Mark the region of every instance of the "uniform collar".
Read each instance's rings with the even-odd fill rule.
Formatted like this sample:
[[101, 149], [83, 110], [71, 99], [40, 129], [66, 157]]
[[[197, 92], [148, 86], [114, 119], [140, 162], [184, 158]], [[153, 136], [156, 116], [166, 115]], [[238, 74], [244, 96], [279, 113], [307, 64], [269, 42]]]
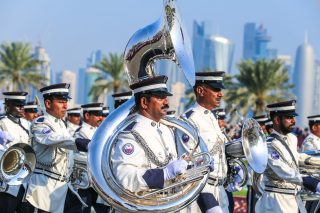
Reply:
[[320, 138], [312, 133], [313, 132], [310, 132], [310, 136], [319, 140]]
[[156, 128], [160, 127], [160, 122], [157, 122], [140, 114], [137, 114], [137, 121], [143, 123], [143, 124], [147, 124], [151, 126], [152, 127], [158, 127]]
[[43, 114], [51, 121], [55, 123], [59, 123], [59, 120], [63, 121], [61, 119], [57, 118], [46, 112]]
[[203, 107], [198, 103], [197, 102], [194, 104], [194, 108], [202, 112], [203, 114], [208, 115], [213, 114], [209, 112], [211, 112], [211, 111]]
[[82, 127], [86, 127], [92, 130], [96, 129], [98, 127], [94, 127], [89, 124], [85, 122], [83, 122]]
[[17, 124], [21, 123], [20, 122], [20, 118], [15, 117], [10, 114], [7, 114], [7, 118], [11, 120], [13, 122]]
[[68, 126], [72, 127], [76, 127], [76, 128], [81, 126], [74, 124], [68, 120], [67, 123]]
[[288, 135], [289, 133], [285, 135], [284, 135], [280, 133], [275, 130], [273, 130], [272, 133], [277, 135], [281, 137], [281, 139], [286, 140], [288, 139]]

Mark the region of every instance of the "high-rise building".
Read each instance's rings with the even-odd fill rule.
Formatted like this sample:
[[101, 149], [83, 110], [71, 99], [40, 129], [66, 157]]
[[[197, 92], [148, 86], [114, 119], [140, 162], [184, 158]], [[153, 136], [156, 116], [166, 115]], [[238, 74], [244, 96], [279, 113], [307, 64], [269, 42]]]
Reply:
[[73, 107], [75, 106], [75, 102], [77, 93], [76, 87], [77, 89], [77, 78], [76, 73], [70, 70], [63, 70], [61, 74], [61, 82], [64, 83], [69, 83], [70, 85], [69, 91], [69, 95], [71, 98], [68, 102], [68, 107], [72, 108]]
[[209, 22], [203, 22], [200, 24], [194, 21], [193, 30], [193, 54], [196, 72], [205, 70], [218, 71], [223, 71], [227, 72], [227, 73], [231, 71], [231, 66], [233, 57], [234, 49], [234, 44], [228, 39], [221, 36], [213, 35], [211, 30], [213, 25]]
[[[84, 83], [85, 98], [84, 103], [92, 103], [94, 101], [94, 97], [91, 95], [89, 95], [89, 93], [91, 89], [98, 77], [100, 77], [102, 73], [101, 72], [101, 71], [97, 69], [92, 67], [88, 67], [85, 71], [85, 85]], [[82, 86], [81, 88], [83, 88]]]
[[320, 83], [320, 60], [316, 60], [315, 63], [315, 82], [317, 82], [314, 86], [314, 92], [315, 92], [314, 96], [313, 109], [313, 113], [311, 114], [320, 114]]
[[262, 25], [260, 25], [257, 29], [255, 23], [246, 23], [244, 27], [243, 51], [243, 58], [247, 60], [248, 59], [256, 60], [261, 59], [271, 59], [276, 58], [277, 54], [277, 50], [268, 48], [268, 44], [271, 40], [271, 38], [267, 33], [267, 29]]
[[[51, 62], [50, 58], [45, 49], [45, 48], [39, 45], [35, 47], [34, 58], [41, 62], [40, 63], [36, 68], [38, 70], [38, 74], [39, 74], [42, 76], [46, 77], [47, 81], [46, 80], [45, 85], [48, 85], [52, 83], [51, 80], [51, 76], [52, 72], [51, 67]], [[32, 88], [29, 92], [28, 96], [28, 100], [34, 100], [36, 95], [40, 100], [42, 100], [42, 96], [40, 92], [36, 89], [31, 87]]]
[[306, 38], [305, 42], [298, 47], [296, 53], [294, 71], [293, 79], [294, 87], [293, 92], [297, 99], [297, 111], [299, 115], [297, 118], [297, 122], [298, 126], [305, 127], [308, 125], [307, 116], [313, 113], [313, 102], [314, 94], [315, 66], [314, 51], [312, 46], [308, 42]]
[[205, 39], [204, 58], [203, 68], [208, 69], [214, 71], [224, 71], [228, 73], [230, 73], [231, 69], [234, 51], [234, 46], [233, 42], [228, 39], [221, 36], [209, 36], [211, 37]]

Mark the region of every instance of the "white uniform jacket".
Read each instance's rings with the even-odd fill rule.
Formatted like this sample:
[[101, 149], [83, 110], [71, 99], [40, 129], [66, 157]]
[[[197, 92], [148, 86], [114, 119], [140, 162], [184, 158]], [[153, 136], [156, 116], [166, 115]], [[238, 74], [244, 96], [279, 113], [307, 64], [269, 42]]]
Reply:
[[81, 126], [77, 125], [74, 124], [69, 121], [67, 121], [67, 128], [71, 136], [72, 135], [73, 136], [78, 128]]
[[256, 212], [270, 212], [274, 213], [281, 212], [302, 212], [306, 211], [300, 197], [297, 193], [301, 190], [303, 183], [303, 177], [299, 171], [298, 165], [304, 164], [305, 161], [310, 161], [312, 158], [314, 163], [319, 164], [319, 160], [316, 160], [305, 154], [301, 154], [297, 152], [297, 137], [291, 133], [283, 135], [275, 131], [272, 132], [281, 138], [284, 143], [275, 138], [268, 138], [268, 165], [264, 175], [263, 181], [265, 186], [265, 189], [263, 194], [258, 201], [255, 208]]
[[134, 193], [142, 192], [150, 189], [143, 176], [149, 169], [161, 168], [167, 165], [169, 161], [177, 158], [175, 143], [172, 130], [166, 126], [156, 122], [137, 113], [135, 120], [124, 131], [119, 134], [112, 156], [112, 165], [114, 173], [120, 184], [126, 189]]
[[303, 142], [301, 149], [302, 152], [312, 150], [320, 150], [320, 138], [315, 135], [311, 133], [305, 138], [305, 140]]
[[[26, 143], [30, 145], [31, 145], [30, 140], [30, 126], [28, 125], [28, 121], [23, 118], [17, 118], [9, 117], [5, 116], [7, 117], [2, 117], [0, 120], [0, 128], [2, 131], [6, 131], [10, 133], [14, 140], [6, 144], [5, 146], [0, 145], [1, 146], [2, 146], [2, 149], [6, 149], [11, 146], [17, 143]], [[7, 188], [5, 192], [14, 196], [17, 196], [18, 193], [20, 188], [20, 185], [11, 186], [7, 185]], [[24, 187], [26, 188], [27, 184], [23, 183]]]
[[214, 171], [210, 173], [208, 182], [204, 188], [203, 192], [213, 193], [224, 213], [225, 212], [229, 212], [228, 207], [229, 205], [227, 195], [223, 186], [225, 180], [227, 176], [227, 163], [225, 153], [225, 143], [227, 139], [220, 129], [218, 122], [214, 115], [211, 111], [204, 108], [197, 103], [195, 103], [192, 107], [185, 112], [184, 116], [195, 125], [198, 130], [200, 135], [203, 139], [207, 146], [209, 152], [214, 160]]
[[77, 150], [75, 143], [75, 140], [70, 134], [66, 127], [65, 123], [60, 119], [58, 119], [46, 113], [45, 115], [36, 119], [31, 126], [31, 131], [33, 135], [32, 145], [36, 153], [37, 161], [36, 168], [30, 179], [28, 188], [26, 198], [32, 205], [39, 209], [50, 212], [63, 212], [65, 200], [69, 183], [69, 176], [72, 171], [73, 161], [73, 150]]

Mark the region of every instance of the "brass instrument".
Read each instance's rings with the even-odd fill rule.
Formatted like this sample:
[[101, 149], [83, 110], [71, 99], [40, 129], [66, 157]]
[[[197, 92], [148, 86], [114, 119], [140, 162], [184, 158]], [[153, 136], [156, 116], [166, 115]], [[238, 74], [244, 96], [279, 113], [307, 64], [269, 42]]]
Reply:
[[[88, 171], [91, 184], [101, 197], [112, 206], [122, 211], [131, 212], [165, 212], [176, 211], [186, 206], [196, 199], [198, 195], [202, 190], [206, 183], [209, 171], [209, 165], [211, 160], [210, 155], [206, 152], [194, 155], [192, 150], [185, 159], [189, 161], [191, 169], [185, 174], [180, 177], [175, 179], [172, 184], [160, 190], [151, 190], [141, 193], [132, 193], [122, 187], [118, 182], [112, 171], [111, 158], [116, 139], [119, 133], [135, 120], [135, 114], [131, 112], [134, 105], [134, 98], [132, 97], [109, 115], [103, 122], [95, 133], [89, 146], [88, 159]], [[164, 19], [160, 19], [154, 23], [139, 30], [132, 36], [127, 45], [124, 56], [125, 64], [125, 68], [130, 85], [146, 78], [151, 77], [156, 75], [154, 68], [154, 61], [161, 59], [168, 59], [177, 63], [183, 70], [190, 84], [194, 86], [195, 80], [194, 66], [189, 42], [181, 24], [177, 8], [174, 0], [165, 0], [164, 3], [165, 12]], [[194, 145], [193, 149], [200, 149], [202, 142], [193, 126], [181, 119], [165, 117], [160, 122], [174, 130], [176, 135], [178, 145], [180, 136], [185, 134], [194, 141]], [[184, 151], [178, 151], [180, 155]]]
[[[248, 176], [248, 172], [244, 163], [239, 159], [245, 158], [248, 164], [252, 169], [256, 173], [260, 174], [264, 172], [267, 166], [268, 156], [268, 152], [266, 140], [265, 136], [259, 124], [256, 120], [250, 118], [245, 120], [242, 126], [242, 131], [241, 138], [235, 140], [226, 144], [226, 153], [229, 167], [233, 168], [237, 165], [243, 169], [245, 175], [241, 183], [242, 187], [246, 183]], [[228, 174], [228, 181], [232, 181], [233, 176], [234, 172], [234, 169], [230, 169], [231, 174]]]
[[75, 153], [74, 156], [74, 162], [73, 169], [72, 173], [70, 177], [71, 179], [71, 183], [75, 189], [86, 189], [90, 187], [91, 186], [90, 184], [89, 177], [87, 169], [87, 158], [86, 153], [80, 153], [82, 152], [78, 153]]
[[30, 176], [35, 168], [36, 160], [36, 156], [31, 146], [27, 144], [23, 143], [17, 143], [7, 148], [4, 146], [0, 146], [0, 182], [4, 182], [0, 187], [0, 191], [5, 191], [8, 184], [9, 185], [19, 185], [26, 181]]

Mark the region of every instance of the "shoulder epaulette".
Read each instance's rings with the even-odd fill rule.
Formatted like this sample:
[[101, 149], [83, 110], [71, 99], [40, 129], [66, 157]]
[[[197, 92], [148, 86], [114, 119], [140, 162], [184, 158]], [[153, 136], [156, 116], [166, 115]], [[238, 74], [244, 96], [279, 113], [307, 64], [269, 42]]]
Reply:
[[191, 110], [187, 112], [186, 111], [185, 115], [188, 120], [190, 117], [194, 112], [195, 111]]
[[137, 122], [134, 121], [128, 125], [123, 131], [129, 131], [127, 132], [131, 131], [136, 124]]
[[38, 123], [43, 123], [45, 118], [43, 117], [45, 116], [42, 116], [38, 117], [35, 121], [35, 123], [40, 124]]

